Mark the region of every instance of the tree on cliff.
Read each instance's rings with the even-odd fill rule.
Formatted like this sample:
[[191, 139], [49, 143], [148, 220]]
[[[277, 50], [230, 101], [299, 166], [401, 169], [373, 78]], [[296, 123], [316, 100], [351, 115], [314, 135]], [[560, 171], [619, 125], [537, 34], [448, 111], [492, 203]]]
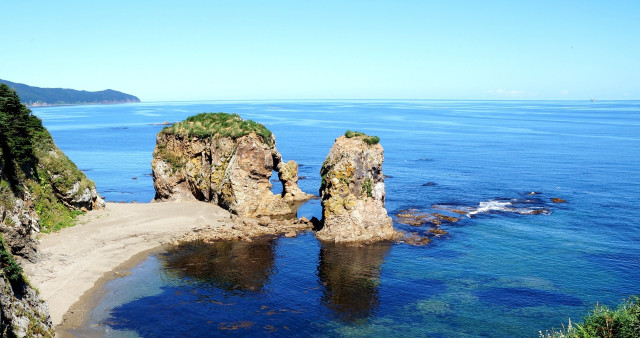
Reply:
[[[5, 84], [0, 85], [0, 232], [4, 233], [15, 230], [23, 234], [17, 237], [30, 237], [29, 233], [31, 228], [50, 231], [73, 224], [72, 219], [82, 208], [89, 209], [104, 204], [95, 190], [95, 186], [55, 145], [53, 139], [40, 120], [22, 103], [16, 91]], [[4, 240], [15, 249], [14, 241], [7, 235]], [[18, 204], [15, 200], [24, 200]]]
[[51, 140], [43, 126], [41, 120], [35, 116], [22, 104], [16, 92], [4, 84], [0, 84], [0, 337], [52, 337], [54, 333], [47, 306], [37, 293], [29, 284], [20, 266], [13, 257], [12, 251], [29, 254], [33, 253], [34, 242], [31, 234], [34, 226], [30, 211], [23, 207], [30, 205], [24, 201], [32, 199], [28, 189], [29, 185], [24, 182], [37, 178], [38, 157], [36, 155], [36, 146], [47, 138]]
[[34, 142], [40, 138], [44, 129], [41, 120], [32, 114], [30, 110], [20, 103], [20, 99], [15, 91], [11, 89], [5, 84], [0, 84], [0, 148], [2, 152], [2, 163], [7, 172], [7, 178], [12, 181], [16, 179], [16, 172], [13, 165], [14, 161], [21, 166], [25, 173], [29, 173], [32, 166], [36, 159], [34, 152]]

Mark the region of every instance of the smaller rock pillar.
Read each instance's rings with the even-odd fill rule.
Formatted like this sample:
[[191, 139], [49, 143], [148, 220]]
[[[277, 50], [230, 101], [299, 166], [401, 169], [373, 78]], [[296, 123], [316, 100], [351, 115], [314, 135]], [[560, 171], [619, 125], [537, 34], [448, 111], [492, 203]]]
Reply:
[[337, 138], [328, 155], [321, 169], [322, 180], [320, 190], [322, 210], [322, 228], [315, 234], [319, 239], [325, 241], [352, 243], [364, 243], [395, 239], [399, 234], [392, 228], [392, 221], [385, 208], [385, 195], [384, 178], [382, 167], [384, 157], [382, 148], [377, 137], [348, 131], [345, 135]]

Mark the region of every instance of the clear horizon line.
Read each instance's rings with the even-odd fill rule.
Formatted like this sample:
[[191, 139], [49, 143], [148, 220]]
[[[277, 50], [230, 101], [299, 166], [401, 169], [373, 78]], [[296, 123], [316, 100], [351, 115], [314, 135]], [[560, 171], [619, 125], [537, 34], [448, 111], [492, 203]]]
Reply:
[[[492, 99], [436, 99], [432, 98], [428, 99], [386, 98], [352, 98], [337, 99], [315, 98], [294, 99], [292, 98], [287, 99], [285, 98], [280, 98], [276, 99], [188, 99], [166, 100], [142, 100], [138, 103], [151, 103], [174, 102], [184, 102], [207, 101], [586, 101], [590, 102], [611, 101], [640, 101], [640, 98], [636, 99], [569, 99]], [[132, 102], [130, 103], [134, 104], [137, 102]]]

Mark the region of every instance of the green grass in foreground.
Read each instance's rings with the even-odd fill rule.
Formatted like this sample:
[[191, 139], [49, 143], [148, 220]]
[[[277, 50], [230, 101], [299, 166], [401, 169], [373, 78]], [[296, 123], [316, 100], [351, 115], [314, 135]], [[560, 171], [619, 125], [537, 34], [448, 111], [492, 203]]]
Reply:
[[628, 337], [640, 337], [640, 296], [633, 296], [621, 303], [614, 311], [605, 306], [596, 305], [592, 312], [583, 318], [583, 322], [578, 324], [569, 323], [568, 327], [557, 331], [554, 329], [544, 333], [540, 331], [538, 336], [547, 338], [566, 337]]
[[363, 136], [363, 141], [369, 145], [373, 145], [379, 143], [380, 139], [379, 137], [375, 136], [370, 136], [364, 133], [356, 131], [347, 130], [344, 135], [344, 136], [348, 138], [357, 137]]
[[185, 120], [172, 126], [164, 128], [162, 132], [167, 134], [171, 134], [202, 138], [213, 137], [226, 137], [239, 138], [253, 132], [258, 135], [269, 145], [271, 145], [271, 137], [272, 133], [263, 125], [251, 120], [243, 120], [238, 114], [230, 114], [219, 112], [221, 113], [201, 113], [197, 115], [189, 117]]

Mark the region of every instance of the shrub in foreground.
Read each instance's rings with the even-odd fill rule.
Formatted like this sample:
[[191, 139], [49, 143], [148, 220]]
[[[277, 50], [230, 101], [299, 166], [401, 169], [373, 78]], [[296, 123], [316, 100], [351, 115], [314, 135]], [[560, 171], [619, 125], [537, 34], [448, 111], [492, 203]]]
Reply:
[[604, 306], [596, 305], [592, 312], [585, 316], [582, 323], [576, 324], [569, 323], [568, 328], [561, 330], [553, 330], [545, 332], [539, 332], [540, 337], [551, 337], [549, 338], [561, 337], [640, 337], [640, 297], [636, 296], [632, 296], [621, 304], [614, 310]]

